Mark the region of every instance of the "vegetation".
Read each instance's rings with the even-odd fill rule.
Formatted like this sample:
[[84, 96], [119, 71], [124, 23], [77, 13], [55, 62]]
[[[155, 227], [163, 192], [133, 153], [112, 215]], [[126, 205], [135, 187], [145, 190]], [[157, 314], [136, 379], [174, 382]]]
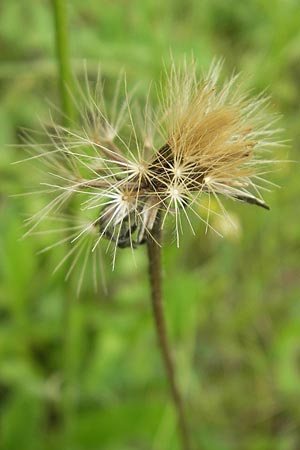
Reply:
[[[7, 147], [20, 141], [20, 127], [35, 128], [49, 119], [50, 104], [60, 105], [51, 3], [29, 0], [25, 3], [3, 0], [0, 21], [1, 62], [0, 69], [1, 100], [0, 205], [1, 212], [0, 253], [0, 404], [1, 423], [0, 449], [61, 450], [175, 450], [180, 448], [175, 430], [176, 420], [169, 396], [153, 329], [146, 270], [146, 248], [135, 250], [135, 264], [130, 250], [119, 251], [117, 266], [111, 273], [110, 256], [105, 261], [106, 294], [101, 288], [95, 297], [91, 277], [85, 277], [80, 296], [76, 297], [77, 277], [64, 282], [65, 270], [52, 271], [65, 253], [65, 245], [44, 253], [38, 252], [53, 242], [52, 235], [37, 235], [23, 239], [23, 218], [44, 203], [38, 196], [10, 197], [28, 190], [36, 175], [26, 166], [9, 164], [23, 157], [21, 148]], [[299, 179], [297, 163], [278, 163], [269, 179], [282, 187], [264, 195], [270, 212], [236, 202], [226, 202], [226, 208], [237, 225], [238, 233], [218, 218], [214, 224], [225, 235], [205, 234], [205, 226], [197, 225], [195, 238], [189, 231], [178, 250], [170, 232], [169, 242], [164, 248], [164, 284], [167, 320], [174, 349], [179, 381], [185, 398], [195, 448], [210, 450], [296, 450], [300, 447], [299, 286]], [[100, 64], [109, 99], [121, 68], [125, 69], [130, 87], [138, 80], [137, 95], [143, 99], [150, 80], [158, 80], [164, 60], [172, 53], [177, 61], [192, 51], [199, 66], [207, 68], [214, 57], [225, 57], [225, 72], [242, 71], [247, 85], [256, 93], [266, 88], [272, 97], [272, 111], [281, 111], [285, 137], [292, 139], [290, 148], [278, 151], [274, 158], [298, 161], [299, 120], [300, 6], [293, 0], [208, 1], [109, 1], [75, 0], [68, 4], [72, 66], [78, 78], [83, 77], [83, 60], [87, 61], [88, 73], [95, 78]], [[71, 308], [66, 307], [66, 298], [72, 301]]]

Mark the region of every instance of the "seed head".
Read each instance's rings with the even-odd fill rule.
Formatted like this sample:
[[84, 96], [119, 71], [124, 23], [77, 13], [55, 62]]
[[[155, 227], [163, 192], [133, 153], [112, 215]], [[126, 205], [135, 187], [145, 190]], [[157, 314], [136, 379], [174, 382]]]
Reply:
[[113, 262], [118, 248], [129, 247], [134, 248], [145, 242], [152, 229], [159, 211], [162, 217], [162, 228], [169, 216], [174, 218], [177, 245], [179, 245], [183, 219], [187, 221], [193, 231], [193, 215], [209, 227], [210, 203], [202, 201], [204, 196], [213, 197], [223, 213], [222, 197], [227, 197], [269, 209], [260, 194], [266, 167], [271, 161], [265, 156], [273, 146], [279, 144], [277, 137], [279, 130], [274, 127], [276, 117], [266, 114], [268, 98], [263, 95], [252, 97], [241, 88], [240, 76], [236, 75], [224, 82], [220, 82], [221, 62], [212, 64], [207, 76], [197, 77], [195, 64], [185, 64], [178, 70], [173, 63], [167, 78], [167, 83], [160, 90], [158, 107], [152, 109], [149, 104], [149, 95], [143, 110], [132, 103], [132, 94], [127, 93], [125, 81], [124, 97], [120, 100], [121, 80], [117, 85], [115, 97], [109, 110], [104, 102], [103, 87], [99, 76], [94, 93], [87, 82], [85, 91], [80, 88], [80, 99], [75, 101], [81, 116], [81, 126], [68, 129], [51, 122], [51, 128], [46, 129], [48, 141], [45, 145], [29, 142], [28, 147], [35, 154], [28, 159], [37, 159], [43, 163], [43, 194], [50, 194], [51, 200], [28, 221], [30, 233], [46, 218], [66, 213], [67, 205], [73, 197], [72, 207], [77, 213], [86, 215], [84, 225], [80, 228], [73, 226], [70, 241], [75, 246], [93, 230], [93, 244], [89, 247], [93, 253], [102, 241], [113, 247]]

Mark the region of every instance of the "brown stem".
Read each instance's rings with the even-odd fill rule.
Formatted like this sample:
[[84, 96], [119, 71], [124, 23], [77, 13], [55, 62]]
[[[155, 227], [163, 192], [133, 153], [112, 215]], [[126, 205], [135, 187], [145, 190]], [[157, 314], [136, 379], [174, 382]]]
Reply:
[[147, 241], [147, 245], [149, 265], [149, 272], [151, 291], [152, 310], [156, 329], [157, 338], [163, 363], [165, 368], [166, 374], [177, 416], [178, 430], [181, 440], [182, 450], [191, 450], [189, 435], [184, 411], [182, 398], [176, 382], [174, 364], [171, 353], [167, 332], [166, 322], [163, 308], [162, 287], [161, 272], [162, 274], [161, 253], [161, 220], [159, 213], [151, 233], [148, 237]]

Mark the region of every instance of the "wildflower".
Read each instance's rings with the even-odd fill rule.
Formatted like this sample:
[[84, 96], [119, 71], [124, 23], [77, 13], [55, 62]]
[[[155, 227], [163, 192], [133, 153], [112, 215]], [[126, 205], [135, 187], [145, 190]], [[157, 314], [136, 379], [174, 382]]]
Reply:
[[[89, 247], [92, 252], [97, 249], [101, 241], [105, 241], [114, 248], [113, 259], [114, 264], [117, 248], [129, 247], [134, 248], [144, 243], [150, 235], [159, 213], [163, 229], [169, 216], [174, 217], [177, 246], [179, 245], [183, 219], [187, 221], [194, 233], [192, 215], [209, 226], [210, 202], [203, 202], [203, 196], [212, 197], [219, 206], [222, 214], [226, 213], [221, 201], [223, 196], [269, 209], [260, 194], [266, 166], [270, 161], [263, 156], [279, 142], [276, 137], [279, 130], [274, 127], [275, 118], [266, 114], [268, 99], [262, 95], [252, 98], [242, 90], [239, 76], [233, 76], [223, 83], [219, 82], [222, 63], [212, 64], [207, 76], [197, 79], [195, 64], [185, 64], [178, 71], [173, 64], [156, 109], [150, 109], [148, 98], [144, 110], [133, 107], [131, 96], [125, 91], [124, 99], [120, 100], [120, 80], [117, 86], [116, 95], [109, 113], [104, 101], [101, 79], [97, 81], [94, 93], [87, 84], [87, 92], [80, 91], [78, 108], [82, 116], [80, 129], [68, 129], [52, 123], [52, 132], [47, 131], [49, 144], [44, 145], [29, 143], [28, 148], [39, 152], [30, 158], [42, 161], [46, 169], [42, 180], [43, 192], [51, 195], [51, 200], [28, 221], [29, 233], [48, 217], [52, 218], [64, 211], [71, 199], [75, 198], [77, 211], [91, 216], [80, 229], [77, 225], [72, 230], [70, 240], [74, 246], [93, 230], [93, 244]], [[68, 257], [76, 250], [70, 250]]]

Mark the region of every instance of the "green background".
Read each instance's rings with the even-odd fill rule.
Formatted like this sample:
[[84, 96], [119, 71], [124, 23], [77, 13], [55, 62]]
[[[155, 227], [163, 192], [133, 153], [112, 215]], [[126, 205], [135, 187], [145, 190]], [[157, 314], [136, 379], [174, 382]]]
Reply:
[[[265, 196], [271, 212], [228, 201], [225, 205], [241, 230], [236, 236], [227, 231], [222, 239], [199, 226], [196, 238], [187, 230], [179, 250], [168, 238], [164, 251], [164, 282], [167, 318], [177, 366], [178, 379], [185, 398], [189, 424], [196, 449], [217, 450], [298, 450], [300, 446], [300, 346], [299, 257], [300, 239], [299, 180], [300, 6], [297, 0], [206, 1], [136, 0], [68, 1], [69, 31], [73, 71], [81, 72], [83, 60], [87, 60], [89, 72], [95, 74], [99, 63], [108, 83], [115, 81], [121, 69], [125, 68], [130, 86], [139, 81], [138, 95], [142, 98], [150, 81], [159, 79], [164, 60], [172, 53], [176, 61], [193, 52], [199, 66], [207, 68], [214, 56], [225, 58], [225, 74], [235, 69], [244, 73], [246, 84], [256, 92], [266, 89], [272, 96], [273, 110], [282, 112], [283, 139], [291, 139], [289, 148], [278, 151], [273, 157], [292, 161], [278, 164], [269, 179], [280, 186]], [[136, 249], [136, 266], [129, 250], [120, 251], [116, 270], [112, 273], [107, 259], [108, 296], [101, 291], [95, 295], [88, 279], [84, 282], [80, 296], [76, 298], [76, 279], [65, 284], [63, 269], [52, 275], [53, 268], [62, 257], [64, 247], [38, 256], [45, 243], [42, 237], [33, 236], [21, 241], [23, 220], [39, 201], [35, 196], [11, 197], [28, 189], [31, 174], [25, 166], [9, 164], [20, 158], [22, 150], [7, 146], [19, 142], [19, 127], [35, 128], [48, 117], [50, 103], [59, 104], [51, 1], [33, 0], [2, 0], [0, 18], [1, 86], [0, 133], [0, 209], [1, 213], [0, 236], [0, 448], [4, 450], [72, 449], [77, 450], [179, 450], [175, 428], [175, 420], [156, 343], [150, 309], [145, 248]]]

